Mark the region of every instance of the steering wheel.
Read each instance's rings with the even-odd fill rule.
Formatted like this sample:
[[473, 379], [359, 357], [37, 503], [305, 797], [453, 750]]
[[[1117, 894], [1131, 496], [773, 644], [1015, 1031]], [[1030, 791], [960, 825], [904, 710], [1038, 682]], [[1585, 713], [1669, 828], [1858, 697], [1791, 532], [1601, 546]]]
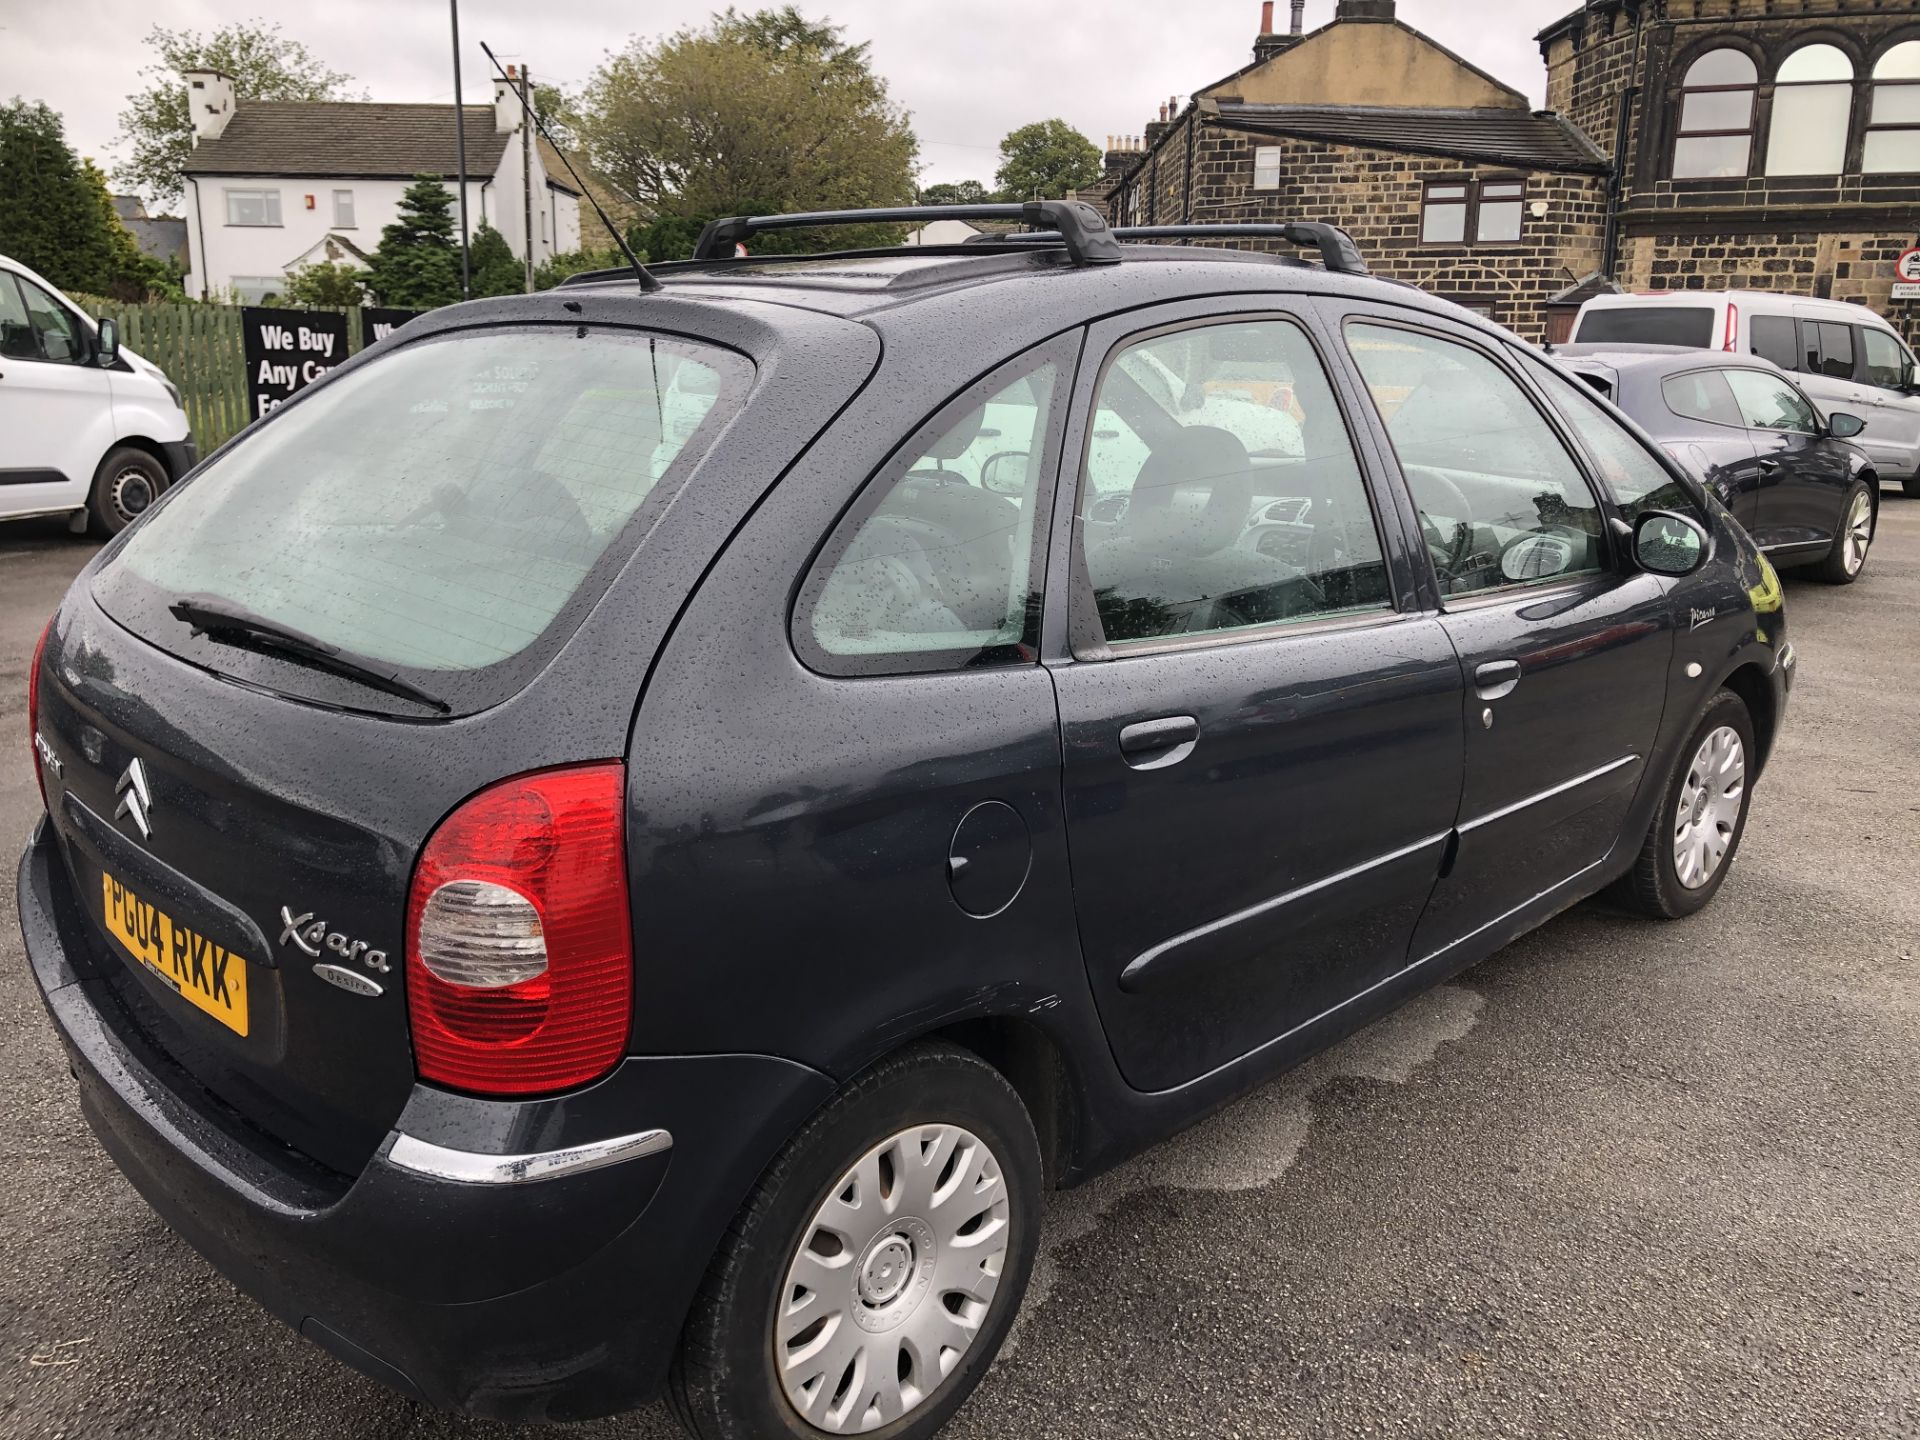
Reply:
[[1444, 536], [1416, 494], [1416, 509], [1423, 536], [1437, 569], [1444, 578], [1455, 578], [1467, 557], [1472, 543], [1471, 506], [1464, 493], [1454, 482], [1436, 471], [1422, 470], [1419, 477], [1421, 488], [1431, 486], [1444, 493], [1439, 497], [1458, 518], [1451, 541]]

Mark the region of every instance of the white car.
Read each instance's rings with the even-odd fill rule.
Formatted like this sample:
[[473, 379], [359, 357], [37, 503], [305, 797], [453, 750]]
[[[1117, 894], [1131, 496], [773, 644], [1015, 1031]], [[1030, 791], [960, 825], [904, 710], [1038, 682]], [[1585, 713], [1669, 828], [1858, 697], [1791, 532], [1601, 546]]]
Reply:
[[1920, 498], [1920, 390], [1913, 353], [1889, 321], [1861, 305], [1773, 292], [1733, 289], [1597, 296], [1582, 304], [1571, 339], [1576, 344], [1654, 343], [1761, 356], [1789, 373], [1823, 413], [1851, 412], [1866, 422], [1864, 432], [1851, 442], [1868, 454], [1881, 481], [1899, 484], [1908, 496]]
[[39, 274], [0, 254], [0, 519], [67, 514], [76, 532], [89, 526], [108, 536], [119, 531], [198, 461], [180, 392], [157, 367], [119, 344], [113, 321], [94, 322]]

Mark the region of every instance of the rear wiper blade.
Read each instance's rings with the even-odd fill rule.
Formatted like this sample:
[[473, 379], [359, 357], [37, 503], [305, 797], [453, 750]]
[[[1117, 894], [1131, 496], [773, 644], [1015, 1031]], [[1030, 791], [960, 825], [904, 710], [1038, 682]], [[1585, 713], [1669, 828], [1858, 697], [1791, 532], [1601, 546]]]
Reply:
[[447, 713], [452, 709], [446, 701], [402, 678], [372, 661], [219, 597], [192, 595], [175, 600], [168, 608], [175, 618], [192, 626], [192, 633], [214, 642], [259, 650], [358, 682], [366, 686]]

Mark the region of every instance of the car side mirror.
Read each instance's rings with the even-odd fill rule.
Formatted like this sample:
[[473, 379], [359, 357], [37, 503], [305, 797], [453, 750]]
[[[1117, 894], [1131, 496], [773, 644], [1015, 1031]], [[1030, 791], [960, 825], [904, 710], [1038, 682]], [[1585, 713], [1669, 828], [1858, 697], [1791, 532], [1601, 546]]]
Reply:
[[1828, 432], [1833, 438], [1849, 439], [1862, 433], [1867, 427], [1866, 421], [1860, 417], [1846, 412], [1833, 412], [1828, 417]]
[[1706, 562], [1710, 543], [1706, 531], [1692, 519], [1670, 511], [1648, 511], [1638, 517], [1633, 530], [1633, 551], [1638, 567], [1649, 573], [1673, 577], [1690, 576]]
[[118, 362], [120, 343], [117, 321], [108, 317], [102, 317], [97, 320], [96, 363], [100, 368], [110, 368]]
[[1005, 451], [993, 454], [982, 467], [981, 482], [985, 489], [1001, 495], [1022, 496], [1026, 493], [1030, 456], [1028, 452]]

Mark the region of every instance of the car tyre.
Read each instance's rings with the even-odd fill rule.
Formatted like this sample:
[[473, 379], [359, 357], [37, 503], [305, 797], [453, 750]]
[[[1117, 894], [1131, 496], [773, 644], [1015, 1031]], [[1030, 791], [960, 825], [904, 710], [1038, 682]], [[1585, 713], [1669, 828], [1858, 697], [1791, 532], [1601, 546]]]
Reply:
[[[861, 1434], [877, 1440], [923, 1440], [944, 1426], [984, 1375], [1016, 1315], [1034, 1262], [1041, 1216], [1042, 1163], [1034, 1126], [1017, 1093], [1000, 1073], [967, 1050], [923, 1042], [886, 1058], [852, 1081], [793, 1137], [762, 1177], [730, 1226], [695, 1299], [671, 1371], [668, 1396], [684, 1428], [702, 1440], [816, 1439], [824, 1433]], [[933, 1136], [926, 1169], [912, 1177], [906, 1148], [919, 1150]], [[983, 1303], [949, 1287], [958, 1276], [989, 1293]]]
[[109, 451], [97, 469], [89, 497], [90, 527], [98, 534], [111, 537], [122, 530], [157, 500], [170, 481], [165, 466], [151, 454], [135, 446], [119, 446]]
[[1678, 919], [1697, 912], [1712, 900], [1732, 867], [1746, 823], [1757, 756], [1752, 718], [1744, 700], [1724, 687], [1713, 695], [1678, 753], [1633, 868], [1607, 893], [1618, 905], [1655, 919]]
[[1867, 484], [1857, 481], [1848, 490], [1841, 509], [1841, 523], [1829, 552], [1814, 569], [1816, 577], [1828, 584], [1844, 585], [1853, 583], [1864, 568], [1876, 529], [1877, 513]]
[[1903, 494], [1909, 499], [1920, 499], [1920, 473], [1913, 476], [1902, 479], [1901, 485]]

